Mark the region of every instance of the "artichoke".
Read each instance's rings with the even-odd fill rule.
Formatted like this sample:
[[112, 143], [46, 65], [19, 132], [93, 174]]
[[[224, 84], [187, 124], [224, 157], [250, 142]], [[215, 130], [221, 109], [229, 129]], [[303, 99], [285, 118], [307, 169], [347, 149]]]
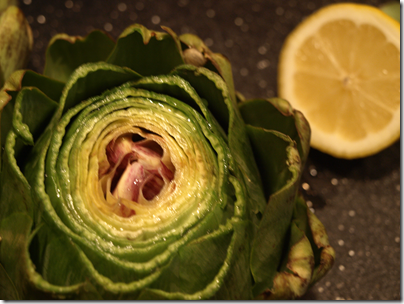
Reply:
[[13, 0], [0, 0], [0, 89], [7, 79], [15, 70], [24, 68], [28, 61], [30, 53], [32, 49], [33, 42], [32, 31], [23, 13], [17, 6], [17, 1]]
[[8, 299], [287, 299], [300, 297], [331, 268], [335, 255], [323, 226], [297, 191], [309, 148], [310, 128], [302, 114], [292, 108], [287, 101], [278, 98], [247, 100], [234, 89], [230, 63], [224, 56], [210, 51], [199, 37], [189, 34], [178, 36], [169, 28], [163, 27], [164, 32], [152, 31], [137, 23], [125, 29], [116, 42], [101, 31], [93, 31], [85, 37], [71, 37], [65, 34], [57, 34], [48, 45], [43, 75], [26, 69], [12, 74], [0, 94], [2, 160], [1, 164], [0, 209], [0, 298]]

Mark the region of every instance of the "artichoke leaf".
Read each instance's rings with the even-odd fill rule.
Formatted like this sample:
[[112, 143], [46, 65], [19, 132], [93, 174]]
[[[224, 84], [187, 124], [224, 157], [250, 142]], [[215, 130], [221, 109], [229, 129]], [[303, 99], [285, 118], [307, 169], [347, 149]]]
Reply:
[[[26, 273], [27, 267], [27, 259], [26, 246], [33, 221], [26, 212], [20, 212], [16, 211], [6, 217], [1, 216], [0, 225], [0, 234], [1, 238], [0, 249], [0, 258], [6, 274], [2, 274], [14, 283], [12, 283], [14, 291], [12, 294], [18, 299], [22, 299], [27, 287]], [[9, 292], [1, 287], [0, 290], [0, 295], [2, 299], [9, 299], [4, 297]], [[13, 228], [12, 233], [9, 227]]]
[[314, 256], [310, 242], [302, 230], [299, 229], [293, 220], [290, 227], [290, 240], [287, 252], [287, 257], [284, 262], [284, 265], [277, 274], [274, 279], [273, 287], [262, 294], [261, 297], [265, 299], [294, 299], [303, 295], [308, 289], [312, 275], [314, 264]]
[[[3, 156], [3, 169], [1, 173], [1, 193], [2, 201], [0, 213], [0, 234], [1, 238], [0, 249], [0, 259], [2, 262], [5, 270], [16, 288], [19, 298], [33, 297], [34, 298], [48, 298], [41, 290], [52, 290], [58, 293], [62, 293], [70, 292], [70, 289], [59, 288], [53, 289], [48, 282], [43, 280], [39, 274], [35, 271], [35, 266], [32, 261], [28, 249], [31, 239], [35, 232], [30, 232], [34, 228], [32, 220], [36, 220], [36, 225], [40, 226], [41, 210], [40, 204], [35, 206], [31, 194], [31, 186], [21, 171], [14, 156], [14, 147], [16, 146], [17, 136], [13, 131], [10, 131], [7, 138], [5, 149]], [[32, 284], [36, 284], [34, 288]]]
[[[246, 222], [243, 218], [245, 214], [244, 206], [246, 197], [244, 186], [234, 177], [229, 178], [235, 189], [236, 198], [234, 216], [228, 219], [226, 225], [219, 225], [217, 229], [192, 241], [178, 251], [173, 260], [164, 270], [161, 278], [155, 283], [150, 286], [150, 290], [142, 294], [141, 299], [157, 298], [194, 300], [210, 298], [215, 299], [251, 299], [251, 291], [248, 287], [250, 283], [249, 266], [245, 253], [248, 248]], [[217, 254], [213, 256], [208, 253], [214, 250]], [[212, 218], [213, 213], [207, 216]]]
[[206, 105], [215, 118], [226, 132], [228, 134], [230, 116], [234, 110], [229, 104], [226, 104], [228, 97], [224, 82], [215, 74], [204, 68], [198, 68], [192, 65], [182, 65], [173, 70], [171, 74], [177, 75], [189, 82], [191, 86], [202, 99], [206, 101]]
[[126, 67], [119, 67], [103, 62], [99, 62], [95, 63], [91, 63], [83, 64], [73, 72], [65, 86], [61, 99], [61, 103], [60, 107], [64, 113], [77, 104], [93, 96], [99, 95], [105, 91], [120, 85], [128, 81], [142, 78], [139, 74]]
[[235, 90], [231, 65], [228, 59], [223, 55], [219, 53], [215, 53], [210, 50], [202, 40], [202, 39], [195, 35], [187, 33], [189, 34], [182, 34], [179, 38], [183, 46], [183, 51], [184, 61], [189, 64], [199, 67], [203, 67], [207, 68], [220, 75], [225, 81], [228, 87], [230, 96], [233, 103], [236, 103], [236, 94]]
[[[31, 232], [26, 244], [27, 264], [30, 286], [29, 297], [44, 299], [52, 299], [56, 294], [56, 298], [61, 299], [71, 298], [85, 291], [87, 294], [91, 285], [87, 279], [89, 277], [86, 272], [86, 268], [80, 267], [81, 263], [79, 252], [74, 244], [64, 235], [57, 234], [57, 230], [51, 229], [54, 228], [43, 221]], [[91, 294], [92, 298], [100, 298], [95, 294]], [[36, 294], [39, 290], [40, 294]], [[61, 273], [65, 274], [62, 277]]]
[[292, 108], [290, 104], [285, 100], [280, 98], [272, 98], [268, 99], [256, 99], [243, 101], [239, 103], [239, 107], [242, 117], [246, 124], [267, 129], [268, 130], [275, 130], [287, 135], [297, 143], [297, 147], [299, 152], [303, 167], [308, 156], [310, 137], [310, 127], [307, 121], [299, 111]]
[[295, 206], [290, 234], [290, 239], [287, 251], [288, 255], [282, 262], [278, 272], [274, 279], [274, 283], [273, 287], [268, 289], [260, 295], [259, 299], [292, 299], [300, 297], [332, 267], [335, 257], [334, 249], [329, 244], [328, 237], [325, 233], [324, 227], [315, 215], [309, 209], [302, 196], [298, 195], [295, 202]]
[[17, 300], [21, 300], [15, 286], [2, 264], [0, 264], [0, 298], [2, 299]]
[[320, 251], [319, 257], [316, 261], [316, 263], [310, 285], [314, 284], [327, 274], [326, 273], [332, 268], [335, 260], [335, 250], [331, 246], [329, 242], [327, 233], [324, 226], [318, 218], [308, 209], [306, 204], [304, 204], [307, 210], [307, 214], [310, 228], [313, 236], [313, 241], [315, 245], [312, 245], [314, 253]]
[[[58, 231], [44, 222], [35, 232], [29, 246], [33, 248], [31, 258], [35, 266], [37, 272], [41, 274], [42, 278], [47, 282], [56, 286], [80, 286], [88, 275], [85, 268], [80, 266], [81, 264], [80, 258], [75, 244], [65, 235], [54, 233]], [[59, 275], [63, 272], [63, 276]]]
[[250, 270], [249, 256], [250, 248], [248, 224], [248, 221], [243, 220], [236, 224], [234, 232], [236, 239], [233, 251], [234, 256], [231, 261], [231, 265], [230, 270], [223, 282], [221, 287], [215, 296], [210, 299], [222, 299], [224, 300], [228, 299], [243, 300], [252, 299], [253, 297], [251, 286], [252, 286], [252, 278]]
[[[206, 293], [211, 296], [219, 289], [223, 279], [223, 275], [216, 277], [222, 267], [224, 267], [224, 262], [229, 259], [231, 255], [227, 251], [234, 235], [232, 229], [226, 229], [216, 230], [215, 232], [191, 242], [179, 250], [169, 265], [163, 272], [159, 280], [152, 284], [149, 288], [157, 289], [164, 292], [168, 298], [182, 298], [187, 299], [187, 295], [194, 295], [191, 297], [197, 299], [199, 297], [207, 298], [207, 294], [195, 295], [198, 293]], [[213, 248], [217, 254], [214, 257], [208, 254]], [[197, 280], [193, 279], [196, 277], [200, 278]], [[222, 269], [221, 273], [226, 273]]]
[[174, 70], [173, 73], [178, 75], [187, 80], [202, 98], [207, 101], [208, 108], [219, 121], [223, 129], [227, 133], [228, 143], [234, 159], [242, 173], [246, 183], [249, 199], [249, 209], [255, 214], [262, 212], [265, 208], [265, 202], [262, 190], [262, 185], [256, 164], [252, 155], [253, 155], [246, 130], [240, 114], [237, 108], [235, 108], [229, 95], [228, 88], [223, 80], [216, 74], [204, 68], [199, 68], [189, 65], [183, 65]]
[[[266, 288], [271, 288], [273, 280], [281, 260], [286, 235], [289, 228], [293, 213], [295, 197], [300, 179], [301, 170], [300, 165], [300, 158], [296, 148], [296, 144], [287, 136], [278, 132], [255, 127], [248, 125], [247, 129], [257, 163], [260, 170], [263, 181], [266, 196], [268, 200], [265, 211], [259, 221], [254, 228], [254, 239], [251, 252], [251, 269], [255, 282], [254, 291], [254, 295], [257, 296], [263, 292]], [[272, 157], [267, 157], [269, 153]]]
[[[245, 240], [245, 222], [232, 219], [225, 226], [221, 226], [215, 231], [196, 240], [181, 248], [175, 256], [173, 260], [164, 270], [161, 279], [152, 284], [149, 288], [142, 292], [140, 299], [180, 299], [184, 300], [213, 299], [228, 299], [229, 295], [235, 299], [247, 299], [251, 298], [250, 289], [247, 287], [250, 282], [249, 269], [248, 262], [239, 260], [243, 258], [241, 255], [244, 249], [243, 244]], [[213, 247], [218, 254], [214, 256], [209, 255]], [[235, 277], [235, 275], [241, 275], [241, 277]], [[199, 280], [194, 280], [196, 276]]]
[[43, 74], [49, 77], [62, 82], [66, 82], [75, 69], [83, 64], [92, 62], [105, 61], [115, 46], [115, 43], [108, 35], [101, 31], [96, 30], [92, 32], [85, 37], [77, 36], [70, 36], [66, 34], [58, 34], [53, 37], [49, 43], [46, 53], [45, 67]]
[[[261, 240], [253, 243], [251, 254], [252, 271], [255, 281], [254, 294], [257, 296], [267, 288], [271, 288], [282, 254], [286, 235], [290, 225], [294, 207], [295, 196], [301, 176], [303, 166], [307, 158], [309, 147], [310, 130], [306, 120], [301, 118], [298, 111], [292, 109], [286, 101], [278, 98], [274, 98], [269, 100], [259, 99], [243, 101], [239, 103], [240, 112], [247, 125], [247, 129], [254, 153], [255, 160], [259, 169], [263, 183], [265, 196], [268, 202], [267, 208], [260, 221], [255, 225], [255, 240]], [[267, 244], [266, 235], [272, 235]], [[264, 267], [261, 261], [266, 261]]]
[[18, 4], [18, 0], [0, 0], [0, 14], [1, 14], [5, 11], [7, 7], [12, 6], [17, 6]]
[[313, 274], [310, 281], [310, 286], [317, 282], [322, 277], [323, 277], [332, 266], [335, 258], [335, 250], [330, 246], [324, 226], [311, 210], [308, 207], [304, 199], [301, 195], [298, 195], [295, 205], [294, 216], [294, 221], [299, 228], [304, 232], [310, 242], [314, 256], [314, 261]]
[[[41, 135], [53, 116], [57, 108], [58, 104], [42, 93], [39, 89], [31, 87], [26, 87], [21, 90], [17, 96], [16, 102], [14, 107], [13, 122], [13, 126], [15, 131], [27, 145], [33, 145], [35, 140]], [[31, 114], [35, 112], [38, 106], [43, 110], [35, 115]], [[18, 151], [14, 152], [18, 155]]]
[[30, 70], [18, 70], [11, 74], [11, 75], [6, 82], [0, 92], [0, 111], [4, 108], [12, 97], [9, 93], [18, 91], [22, 88], [28, 86], [35, 87], [42, 91], [43, 93], [56, 102], [58, 102], [63, 90], [64, 83], [58, 81], [53, 79], [37, 73]]
[[3, 109], [12, 98], [12, 96], [6, 92], [10, 92], [18, 90], [21, 88], [21, 81], [26, 72], [25, 70], [19, 70], [14, 72], [13, 72], [8, 79], [4, 84], [5, 85], [1, 88], [0, 95], [0, 111], [4, 110]]
[[16, 6], [10, 4], [0, 15], [0, 39], [1, 43], [0, 50], [0, 87], [2, 87], [10, 75], [16, 70], [24, 68], [28, 61], [29, 56], [32, 49], [33, 43], [32, 31], [22, 11]]
[[15, 212], [27, 213], [32, 219], [35, 209], [32, 204], [32, 200], [30, 196], [30, 192], [31, 188], [26, 178], [19, 167], [14, 152], [14, 148], [18, 142], [16, 134], [12, 131], [10, 131], [7, 137], [6, 143], [2, 157], [2, 169], [0, 177], [0, 194], [2, 198], [2, 204], [0, 204], [0, 220], [7, 217]]
[[[13, 114], [15, 111], [14, 107], [17, 99], [17, 93], [23, 88], [28, 87], [35, 88], [37, 94], [43, 96], [38, 96], [38, 101], [30, 99], [26, 106], [22, 100], [21, 105], [27, 119], [35, 123], [34, 131], [35, 137], [38, 137], [41, 131], [50, 117], [49, 115], [54, 105], [58, 102], [63, 90], [63, 83], [54, 80], [29, 70], [18, 70], [11, 75], [0, 92], [0, 106], [1, 124], [0, 128], [1, 132], [1, 147], [5, 146], [6, 137], [15, 122], [14, 121]], [[47, 109], [43, 112], [38, 110], [38, 115], [31, 115], [32, 112], [35, 112], [38, 106]]]
[[177, 37], [167, 33], [155, 31], [151, 31], [139, 24], [135, 24], [125, 29], [118, 38], [116, 45], [106, 62], [119, 66], [124, 66], [129, 68], [144, 76], [167, 74], [177, 66], [184, 63], [182, 58], [181, 49], [179, 45]]

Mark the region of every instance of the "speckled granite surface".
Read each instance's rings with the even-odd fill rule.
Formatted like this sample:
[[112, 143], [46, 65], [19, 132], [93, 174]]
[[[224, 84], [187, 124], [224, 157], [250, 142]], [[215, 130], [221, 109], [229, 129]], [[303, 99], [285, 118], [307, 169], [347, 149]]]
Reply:
[[[35, 40], [34, 48], [29, 67], [42, 72], [45, 49], [51, 37], [58, 32], [64, 32], [70, 35], [85, 35], [94, 28], [104, 29], [115, 39], [126, 26], [135, 23], [140, 23], [151, 29], [159, 30], [161, 24], [170, 27], [177, 33], [191, 32], [201, 37], [212, 50], [225, 54], [232, 61], [235, 87], [247, 97], [276, 97], [276, 73], [279, 52], [286, 35], [304, 18], [322, 6], [339, 1], [319, 0], [308, 1], [290, 0], [134, 0], [103, 1], [98, 0], [69, 0], [65, 1], [43, 0], [20, 0], [20, 6], [31, 24]], [[307, 293], [304, 299], [332, 300], [339, 299], [366, 300], [401, 300], [400, 288], [401, 258], [400, 219], [401, 214], [400, 201], [400, 142], [375, 155], [367, 158], [349, 161], [336, 159], [315, 150], [311, 151], [304, 175], [301, 190], [316, 214], [326, 226], [331, 243], [336, 251], [337, 259], [333, 269]], [[386, 1], [353, 1], [377, 6]]]

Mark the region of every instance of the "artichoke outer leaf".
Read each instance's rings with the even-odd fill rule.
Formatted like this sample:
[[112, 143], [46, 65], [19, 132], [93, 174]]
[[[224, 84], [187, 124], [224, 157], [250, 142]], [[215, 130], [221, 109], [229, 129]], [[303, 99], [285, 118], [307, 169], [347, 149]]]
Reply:
[[[26, 246], [28, 237], [32, 224], [32, 219], [26, 212], [15, 212], [0, 221], [0, 235], [2, 239], [0, 249], [0, 263], [3, 265], [8, 277], [13, 283], [15, 290], [13, 295], [20, 299], [24, 298], [24, 291], [26, 290], [28, 281], [26, 272], [27, 268]], [[1, 298], [5, 300], [9, 298]]]
[[5, 11], [7, 7], [12, 6], [18, 6], [18, 0], [0, 0], [0, 14], [1, 14]]
[[129, 68], [144, 76], [167, 74], [177, 66], [183, 64], [182, 52], [176, 37], [164, 32], [151, 31], [139, 24], [135, 24], [125, 29], [118, 39], [115, 47], [106, 62], [120, 66], [124, 66]]
[[217, 70], [219, 74], [223, 77], [228, 87], [232, 102], [237, 105], [237, 103], [236, 93], [234, 85], [232, 69], [231, 64], [229, 60], [225, 55], [218, 53], [213, 53], [211, 54], [210, 55], [211, 61], [214, 66]]
[[0, 245], [0, 262], [4, 267], [8, 275], [16, 288], [19, 298], [25, 299], [30, 298], [47, 298], [45, 290], [52, 290], [57, 293], [65, 293], [71, 291], [63, 287], [56, 286], [52, 287], [48, 282], [44, 281], [40, 275], [35, 271], [35, 267], [30, 258], [30, 254], [28, 248], [32, 235], [31, 230], [34, 224], [34, 219], [36, 219], [35, 225], [39, 225], [39, 220], [41, 212], [38, 207], [34, 205], [31, 194], [31, 187], [25, 177], [20, 170], [14, 157], [14, 148], [16, 144], [17, 135], [12, 131], [10, 131], [7, 138], [5, 149], [3, 156], [3, 169], [1, 173], [1, 184], [0, 225], [0, 235], [2, 239]]
[[[220, 295], [216, 294], [225, 282], [235, 258], [238, 253], [240, 243], [243, 239], [243, 233], [239, 233], [245, 229], [245, 222], [229, 222], [211, 234], [205, 236], [190, 243], [186, 246], [180, 249], [174, 260], [164, 271], [168, 276], [165, 280], [170, 292], [166, 291], [162, 289], [153, 288], [153, 283], [146, 291], [142, 293], [140, 299], [171, 299], [194, 300], [212, 298], [212, 297], [221, 299]], [[210, 263], [210, 257], [217, 260], [208, 267], [214, 272], [209, 275], [214, 277], [203, 284], [199, 284], [198, 279], [207, 280], [200, 275], [205, 272], [205, 269], [200, 268]], [[182, 290], [185, 284], [189, 288], [197, 289], [202, 288], [190, 294]], [[215, 257], [205, 253], [207, 249], [211, 254], [212, 250], [210, 246], [213, 246], [215, 252], [221, 253]], [[240, 278], [241, 285], [232, 287], [237, 289], [245, 285], [242, 281], [248, 279], [248, 276]], [[199, 257], [204, 256], [202, 262], [195, 261], [195, 254]], [[244, 274], [248, 274], [248, 265], [243, 265], [247, 267], [243, 270]], [[191, 276], [193, 281], [185, 283], [185, 280]], [[173, 281], [166, 281], [171, 277]], [[240, 292], [240, 289], [234, 292]], [[198, 285], [191, 285], [193, 283]]]
[[252, 286], [252, 279], [250, 269], [250, 264], [249, 257], [250, 247], [248, 226], [245, 220], [243, 222], [235, 226], [234, 234], [236, 234], [237, 239], [234, 246], [234, 255], [231, 262], [232, 264], [230, 269], [221, 287], [215, 296], [210, 299], [217, 300], [222, 299], [247, 300], [253, 298], [251, 286]]
[[313, 251], [315, 262], [313, 273], [310, 283], [310, 287], [323, 277], [332, 267], [335, 259], [335, 250], [330, 246], [327, 233], [324, 226], [311, 210], [308, 207], [303, 197], [299, 195], [296, 200], [294, 214], [294, 221], [299, 228], [304, 231], [311, 244]]
[[[25, 113], [28, 121], [33, 123], [33, 128], [35, 137], [38, 137], [41, 130], [45, 127], [45, 123], [50, 117], [51, 108], [58, 102], [61, 96], [64, 85], [65, 84], [29, 70], [17, 70], [10, 76], [0, 92], [1, 138], [1, 145], [3, 148], [6, 144], [6, 139], [9, 132], [13, 127], [13, 116], [15, 109], [14, 109], [19, 91], [30, 86], [30, 90], [34, 88], [36, 94], [40, 95], [40, 101], [31, 100], [27, 108], [23, 101], [20, 105]], [[17, 142], [17, 146], [13, 145], [12, 150], [16, 148], [17, 151], [21, 148], [21, 144]], [[37, 115], [31, 115], [31, 112], [35, 112], [40, 113]], [[42, 108], [45, 104], [46, 112]]]
[[34, 210], [30, 193], [31, 188], [27, 180], [20, 169], [15, 158], [14, 148], [17, 142], [17, 136], [12, 130], [8, 134], [2, 158], [2, 169], [0, 177], [0, 195], [1, 199], [0, 210], [0, 220], [16, 212], [26, 213], [33, 218]]
[[274, 279], [273, 287], [268, 290], [261, 295], [264, 299], [294, 299], [303, 295], [307, 290], [311, 281], [314, 265], [314, 256], [310, 242], [303, 231], [299, 228], [293, 220], [290, 229], [290, 239], [288, 253], [285, 262], [285, 269], [278, 272]]
[[236, 102], [236, 95], [233, 78], [231, 65], [229, 60], [223, 54], [217, 53], [212, 52], [206, 45], [201, 38], [192, 34], [188, 33], [186, 34], [182, 34], [179, 38], [183, 46], [183, 54], [185, 63], [191, 64], [199, 67], [203, 67], [207, 68], [220, 75], [225, 81], [228, 87], [232, 102]]
[[12, 98], [12, 94], [11, 96], [10, 93], [21, 89], [21, 82], [24, 76], [25, 72], [24, 70], [18, 70], [13, 73], [12, 73], [8, 79], [4, 84], [0, 92], [0, 113]]
[[[51, 104], [53, 100], [56, 104], [58, 102], [63, 90], [64, 84], [29, 70], [17, 70], [8, 79], [0, 92], [0, 113], [2, 118], [1, 121], [1, 145], [4, 147], [7, 134], [13, 126], [13, 118], [14, 108], [18, 92], [25, 87], [34, 87], [43, 92], [45, 96], [40, 99], [49, 99], [44, 103]], [[42, 104], [40, 101], [37, 106], [34, 101], [32, 104], [32, 111], [39, 114], [40, 117], [44, 116], [41, 108]], [[31, 115], [27, 111], [27, 117], [32, 116], [31, 119], [38, 121], [37, 115]]]
[[295, 202], [295, 207], [291, 224], [289, 245], [287, 250], [288, 254], [286, 258], [282, 261], [279, 271], [274, 279], [273, 287], [268, 289], [257, 298], [261, 299], [291, 299], [300, 297], [316, 282], [323, 277], [332, 266], [335, 258], [335, 251], [329, 244], [327, 235], [324, 227], [317, 217], [310, 211], [302, 196], [298, 195]]
[[15, 286], [1, 263], [0, 264], [0, 298], [4, 300], [21, 300], [21, 299]]
[[267, 288], [271, 288], [275, 276], [282, 256], [285, 240], [293, 214], [295, 198], [301, 173], [301, 163], [295, 142], [285, 135], [281, 133], [247, 125], [247, 129], [257, 163], [261, 173], [268, 203], [260, 221], [257, 225], [252, 245], [250, 261], [252, 274], [255, 281], [253, 292], [255, 297], [264, 292]]
[[58, 103], [64, 87], [64, 83], [54, 79], [48, 77], [43, 75], [44, 74], [39, 74], [29, 70], [25, 70], [24, 75], [21, 80], [21, 87], [34, 87], [43, 92], [49, 98]]
[[335, 259], [335, 250], [330, 246], [327, 233], [324, 226], [316, 216], [308, 207], [303, 197], [299, 194], [296, 199], [293, 220], [296, 224], [305, 234], [310, 241], [314, 256], [315, 262], [313, 273], [310, 283], [310, 286], [314, 284], [324, 276], [332, 267]]
[[235, 203], [234, 216], [227, 221], [226, 225], [221, 225], [215, 230], [194, 240], [180, 248], [170, 264], [166, 266], [161, 276], [157, 282], [150, 285], [150, 290], [141, 295], [141, 299], [159, 298], [174, 299], [228, 299], [251, 299], [250, 288], [251, 280], [246, 252], [248, 252], [248, 246], [245, 216], [245, 210], [237, 210], [238, 208], [242, 209], [245, 202], [245, 189], [235, 177], [230, 177], [230, 181], [234, 186], [237, 199]]
[[[157, 281], [149, 287], [167, 292], [169, 298], [169, 294], [174, 294], [178, 293], [183, 294], [184, 300], [189, 295], [200, 292], [206, 288], [211, 282], [215, 282], [215, 278], [226, 260], [227, 254], [227, 250], [233, 237], [233, 229], [215, 230], [212, 234], [200, 238], [190, 243], [179, 249], [173, 259]], [[222, 281], [219, 284], [212, 285], [210, 289], [217, 291]], [[210, 255], [211, 251], [215, 253], [215, 256]], [[207, 292], [212, 296], [214, 292]]]
[[79, 103], [93, 96], [97, 96], [107, 90], [121, 85], [122, 84], [131, 80], [136, 80], [142, 78], [139, 74], [128, 68], [117, 66], [103, 62], [98, 62], [96, 63], [90, 63], [84, 64], [74, 71], [65, 86], [61, 99], [61, 107], [63, 107], [63, 112], [65, 112]]
[[245, 123], [253, 126], [260, 127], [270, 130], [275, 130], [287, 135], [293, 140], [296, 141], [298, 150], [301, 157], [303, 168], [307, 158], [310, 146], [310, 135], [311, 133], [309, 124], [301, 112], [294, 109], [292, 107], [286, 100], [279, 98], [271, 98], [269, 99], [256, 99], [243, 101], [239, 103], [239, 108], [242, 116]]
[[27, 64], [33, 43], [32, 31], [22, 11], [18, 7], [11, 5], [6, 8], [4, 12], [0, 16], [0, 39], [1, 43], [0, 50], [0, 87], [2, 87], [5, 82], [12, 73], [16, 70], [21, 69]]
[[132, 87], [137, 88], [143, 89], [149, 91], [172, 97], [190, 106], [200, 114], [204, 115], [205, 118], [212, 119], [207, 113], [208, 112], [206, 108], [207, 106], [206, 100], [201, 99], [193, 87], [184, 79], [176, 75], [163, 75], [157, 76], [145, 77], [131, 84]]
[[12, 92], [18, 92], [24, 87], [28, 86], [35, 87], [42, 91], [43, 93], [56, 102], [58, 102], [61, 95], [64, 87], [64, 83], [58, 81], [47, 77], [29, 70], [17, 70], [10, 76], [4, 85], [0, 92], [0, 113], [2, 110], [13, 97], [9, 94]]
[[321, 250], [319, 260], [316, 264], [310, 284], [311, 285], [315, 284], [318, 281], [331, 269], [334, 263], [335, 259], [335, 251], [329, 243], [328, 236], [324, 226], [316, 216], [308, 209], [306, 203], [305, 205], [307, 212], [308, 220], [313, 237], [315, 245], [314, 250]]
[[192, 65], [183, 65], [176, 68], [172, 73], [179, 76], [183, 79], [187, 80], [196, 91], [201, 98], [206, 101], [208, 109], [210, 110], [215, 118], [226, 132], [229, 128], [229, 124], [230, 116], [234, 110], [231, 105], [227, 102], [226, 98], [227, 98], [223, 80], [218, 77], [213, 77], [216, 75], [204, 68], [198, 68]]
[[[35, 140], [41, 135], [51, 119], [58, 106], [59, 105], [36, 88], [30, 87], [26, 87], [21, 90], [17, 96], [16, 102], [14, 107], [13, 124], [15, 132], [19, 135], [26, 144], [33, 145]], [[32, 115], [32, 113], [36, 113], [36, 115]], [[17, 150], [15, 154], [19, 154]]]
[[234, 160], [241, 171], [245, 181], [249, 198], [249, 209], [256, 214], [265, 210], [265, 202], [264, 195], [262, 191], [260, 176], [254, 159], [245, 126], [238, 109], [232, 101], [229, 95], [228, 87], [222, 78], [217, 74], [205, 68], [200, 68], [190, 65], [183, 65], [176, 68], [172, 73], [178, 75], [189, 82], [196, 91], [203, 99], [208, 101], [208, 109], [213, 113], [214, 117], [218, 117], [219, 122], [227, 135], [228, 143], [230, 149]]
[[31, 246], [32, 259], [35, 264], [37, 270], [46, 282], [56, 286], [72, 286], [84, 282], [85, 278], [89, 276], [86, 272], [86, 269], [81, 265], [76, 246], [65, 234], [57, 234], [53, 228], [44, 223], [45, 224], [40, 225], [36, 232], [31, 238]]
[[57, 34], [51, 39], [46, 52], [44, 75], [62, 82], [66, 82], [75, 69], [79, 67], [80, 65], [91, 62], [105, 61], [115, 46], [115, 42], [106, 34], [101, 31], [97, 30], [90, 33], [85, 37], [77, 36], [70, 36], [66, 34]]

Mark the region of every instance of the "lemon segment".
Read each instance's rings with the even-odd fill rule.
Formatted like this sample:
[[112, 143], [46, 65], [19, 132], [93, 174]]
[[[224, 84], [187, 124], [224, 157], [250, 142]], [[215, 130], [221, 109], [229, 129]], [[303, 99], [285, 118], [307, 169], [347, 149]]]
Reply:
[[305, 115], [311, 126], [312, 131], [311, 146], [335, 157], [348, 159], [368, 156], [378, 152], [390, 145], [400, 137], [400, 24], [377, 8], [366, 5], [354, 4], [333, 4], [321, 9], [306, 19], [288, 36], [282, 49], [279, 63], [278, 90], [279, 96], [287, 100]]

